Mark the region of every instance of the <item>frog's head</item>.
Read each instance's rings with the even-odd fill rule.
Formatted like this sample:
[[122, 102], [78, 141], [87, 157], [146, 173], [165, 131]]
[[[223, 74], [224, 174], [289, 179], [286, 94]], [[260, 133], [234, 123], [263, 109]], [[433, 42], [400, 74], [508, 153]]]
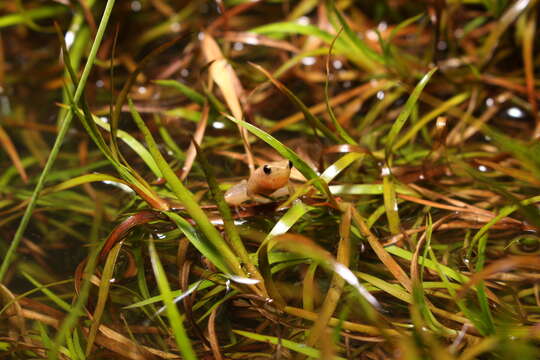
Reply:
[[248, 181], [248, 189], [247, 187], [248, 194], [257, 194], [268, 195], [288, 184], [292, 163], [288, 160], [283, 160], [281, 161], [273, 162], [265, 164], [257, 169], [250, 177]]

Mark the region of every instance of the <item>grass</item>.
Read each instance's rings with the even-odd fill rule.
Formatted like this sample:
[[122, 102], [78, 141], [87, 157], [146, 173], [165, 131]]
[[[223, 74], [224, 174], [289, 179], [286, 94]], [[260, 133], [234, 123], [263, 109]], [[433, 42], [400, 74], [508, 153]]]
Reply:
[[[399, 2], [301, 1], [244, 2], [186, 2], [183, 7], [172, 1], [85, 1], [50, 4], [32, 0], [0, 2], [0, 357], [14, 359], [145, 359], [149, 358], [222, 359], [267, 358], [296, 359], [447, 359], [452, 360], [504, 358], [536, 359], [539, 355], [539, 253], [540, 123], [535, 71], [539, 67], [536, 1]], [[294, 163], [289, 196], [228, 209], [222, 193], [262, 164], [284, 158]]]

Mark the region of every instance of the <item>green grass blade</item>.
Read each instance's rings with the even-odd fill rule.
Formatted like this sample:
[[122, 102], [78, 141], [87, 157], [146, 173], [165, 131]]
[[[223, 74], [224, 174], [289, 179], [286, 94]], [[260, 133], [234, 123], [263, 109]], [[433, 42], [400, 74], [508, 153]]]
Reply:
[[389, 169], [385, 166], [382, 171], [383, 173], [383, 197], [386, 215], [390, 232], [394, 235], [398, 234], [401, 230], [400, 220], [398, 210], [398, 203], [396, 195], [395, 184], [394, 180], [389, 173]]
[[[476, 287], [477, 291], [477, 298], [479, 302], [481, 314], [481, 321], [482, 321], [487, 335], [493, 335], [495, 332], [495, 328], [492, 314], [490, 309], [488, 300], [484, 281], [480, 281]], [[475, 267], [475, 271], [478, 272], [482, 271], [484, 268], [486, 253], [485, 255], [488, 238], [487, 232], [478, 241], [478, 255], [477, 261]]]
[[160, 292], [164, 302], [169, 322], [171, 326], [174, 337], [179, 350], [185, 359], [190, 360], [195, 360], [197, 357], [194, 351], [189, 338], [183, 324], [183, 319], [179, 312], [177, 307], [173, 300], [173, 297], [167, 277], [159, 258], [153, 239], [150, 239], [149, 244], [149, 254], [153, 270], [158, 286]]
[[173, 88], [181, 93], [191, 100], [200, 105], [204, 104], [205, 97], [196, 91], [182, 83], [178, 81], [174, 80], [156, 80], [155, 83], [161, 86]]
[[101, 323], [101, 318], [105, 309], [106, 302], [108, 297], [111, 284], [111, 279], [113, 278], [116, 261], [122, 246], [124, 242], [118, 242], [111, 250], [108, 254], [100, 281], [97, 303], [93, 314], [91, 327], [88, 335], [85, 354], [88, 357], [91, 353], [97, 333], [99, 327]]
[[423, 77], [416, 86], [405, 104], [403, 109], [394, 123], [391, 128], [386, 143], [385, 152], [387, 157], [389, 157], [391, 153], [399, 133], [405, 124], [405, 123], [411, 114], [415, 106], [422, 91], [434, 73], [438, 68], [434, 68], [425, 75]]
[[[426, 267], [432, 270], [437, 270], [439, 266], [442, 273], [443, 272], [446, 276], [455, 280], [461, 283], [465, 283], [469, 281], [468, 277], [447, 266], [433, 262], [432, 260], [419, 256], [419, 261]], [[391, 254], [399, 257], [406, 260], [411, 261], [413, 257], [413, 253], [409, 251], [394, 245], [385, 247], [386, 251]]]
[[[173, 212], [164, 212], [178, 227], [190, 241], [193, 246], [206, 257], [221, 271], [225, 273], [230, 273], [231, 270], [226, 259], [223, 259], [224, 254], [219, 251], [212, 243], [210, 243], [204, 238], [199, 235], [193, 226], [179, 215]], [[231, 256], [235, 256], [231, 252]]]
[[40, 6], [34, 9], [27, 10], [23, 13], [18, 12], [13, 14], [5, 15], [0, 17], [0, 28], [21, 24], [25, 23], [28, 19], [35, 20], [47, 18], [56, 16], [65, 12], [69, 9], [67, 6]]
[[[248, 338], [254, 340], [266, 343], [270, 343], [276, 345], [280, 345], [286, 348], [296, 352], [310, 357], [316, 359], [320, 359], [320, 351], [314, 348], [306, 346], [305, 344], [297, 343], [289, 340], [267, 335], [262, 335], [257, 333], [239, 330], [233, 330], [233, 332], [237, 334]], [[341, 360], [345, 358], [338, 357], [334, 357], [334, 359]]]
[[[161, 171], [146, 148], [137, 140], [133, 136], [126, 132], [122, 130], [118, 130], [117, 137], [123, 141], [127, 145], [142, 159], [154, 174], [157, 177], [162, 177]], [[110, 131], [110, 125], [100, 118], [93, 116], [94, 122], [105, 130]]]
[[[207, 280], [199, 280], [190, 285], [186, 291], [178, 290], [171, 291], [171, 296], [175, 299], [187, 293], [191, 293], [195, 289], [200, 290], [204, 290], [215, 285], [215, 283], [211, 281]], [[137, 308], [145, 306], [159, 302], [163, 302], [163, 295], [158, 295], [156, 296], [150, 297], [140, 301], [123, 307], [123, 309], [130, 309]]]
[[68, 312], [71, 310], [71, 305], [66, 302], [59, 297], [46, 287], [45, 287], [35, 279], [29, 274], [28, 273], [23, 271], [22, 275], [35, 286], [36, 286], [40, 287], [41, 291], [44, 294], [54, 303], [60, 308]]
[[357, 153], [351, 152], [343, 156], [331, 165], [325, 169], [323, 173], [320, 176], [321, 179], [328, 184], [329, 183], [355, 161], [361, 161], [365, 157], [365, 153]]

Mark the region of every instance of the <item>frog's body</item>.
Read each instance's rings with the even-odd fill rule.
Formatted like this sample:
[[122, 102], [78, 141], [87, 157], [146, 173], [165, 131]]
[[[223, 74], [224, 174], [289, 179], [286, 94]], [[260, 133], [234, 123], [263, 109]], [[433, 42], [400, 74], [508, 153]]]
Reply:
[[246, 201], [251, 200], [257, 201], [261, 197], [258, 195], [269, 196], [283, 187], [287, 186], [292, 166], [291, 162], [286, 159], [281, 161], [273, 162], [263, 165], [253, 172], [248, 180], [243, 180], [229, 189], [225, 194], [225, 200], [229, 205], [238, 206]]

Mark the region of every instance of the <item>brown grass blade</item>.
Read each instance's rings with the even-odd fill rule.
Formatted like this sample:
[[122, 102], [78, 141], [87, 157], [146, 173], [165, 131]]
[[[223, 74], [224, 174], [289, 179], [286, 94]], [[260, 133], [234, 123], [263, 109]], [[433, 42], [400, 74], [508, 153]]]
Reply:
[[[224, 57], [217, 43], [209, 33], [205, 33], [201, 44], [202, 50], [207, 62], [210, 63], [209, 70], [211, 78], [219, 87], [232, 114], [236, 119], [243, 120], [243, 112], [241, 106], [240, 98], [244, 96], [242, 86], [233, 68]], [[246, 153], [248, 160], [248, 164], [251, 172], [255, 171], [253, 156], [248, 139], [248, 133], [245, 128], [238, 126]]]
[[13, 164], [17, 170], [22, 179], [24, 183], [28, 183], [28, 177], [25, 170], [24, 166], [22, 164], [16, 148], [5, 130], [0, 126], [0, 142], [9, 156]]
[[[208, 104], [204, 104], [203, 110], [201, 114], [201, 118], [198, 124], [195, 132], [193, 136], [193, 141], [200, 145], [203, 139], [206, 129], [208, 121], [209, 109]], [[184, 164], [182, 168], [182, 172], [180, 178], [182, 181], [186, 179], [193, 165], [195, 159], [197, 155], [197, 150], [195, 145], [191, 142], [189, 147], [186, 153], [186, 158]]]

